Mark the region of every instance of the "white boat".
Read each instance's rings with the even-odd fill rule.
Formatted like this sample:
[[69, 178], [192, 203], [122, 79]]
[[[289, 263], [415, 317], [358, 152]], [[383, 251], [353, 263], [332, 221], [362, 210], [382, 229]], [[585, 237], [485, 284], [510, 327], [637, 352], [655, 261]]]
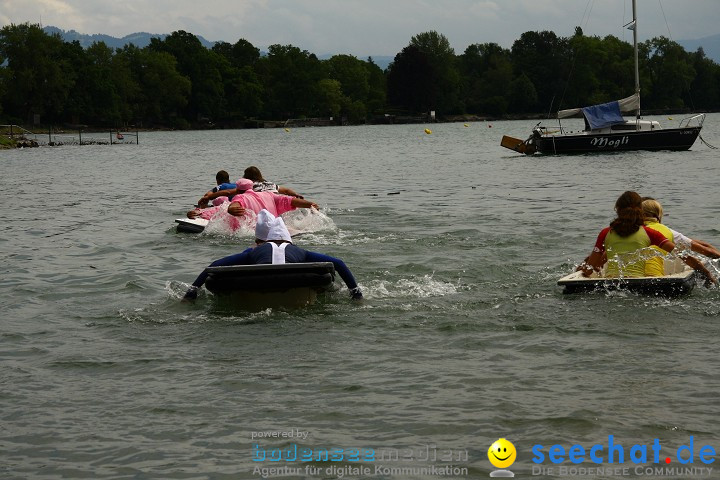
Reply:
[[177, 229], [178, 232], [193, 233], [199, 233], [204, 231], [210, 221], [199, 217], [194, 219], [186, 218], [179, 218], [174, 221], [178, 224]]
[[[698, 114], [682, 119], [677, 128], [662, 128], [657, 121], [642, 120], [640, 112], [640, 86], [638, 54], [636, 0], [633, 0], [633, 20], [626, 25], [633, 33], [635, 81], [635, 93], [627, 98], [598, 105], [560, 110], [557, 115], [559, 125], [550, 129], [538, 123], [527, 140], [522, 140], [503, 135], [501, 146], [526, 154], [532, 154], [536, 152], [551, 154], [567, 154], [614, 151], [661, 150], [689, 150], [699, 135], [705, 118], [705, 114]], [[585, 129], [578, 131], [567, 131], [560, 122], [560, 118], [581, 117], [585, 122]], [[621, 114], [634, 112], [636, 118], [626, 119]]]
[[577, 271], [563, 277], [556, 283], [564, 288], [563, 293], [567, 294], [600, 291], [625, 290], [637, 293], [655, 296], [672, 297], [688, 294], [692, 291], [696, 283], [696, 271], [677, 258], [665, 258], [664, 263], [664, 275], [657, 277], [605, 277], [606, 265], [599, 273], [595, 272], [589, 277], [582, 276], [582, 272]]

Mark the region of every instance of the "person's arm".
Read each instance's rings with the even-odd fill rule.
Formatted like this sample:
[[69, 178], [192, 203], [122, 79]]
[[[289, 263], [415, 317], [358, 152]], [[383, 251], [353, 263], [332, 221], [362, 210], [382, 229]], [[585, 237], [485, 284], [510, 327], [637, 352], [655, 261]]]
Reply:
[[315, 203], [305, 199], [301, 198], [294, 197], [291, 201], [291, 205], [294, 207], [299, 208], [312, 208], [319, 209], [318, 205]]
[[584, 277], [590, 277], [593, 272], [600, 272], [605, 262], [605, 252], [596, 251], [595, 248], [587, 258], [577, 267], [576, 271], [581, 271]]
[[593, 272], [600, 272], [607, 259], [604, 245], [605, 239], [610, 229], [608, 226], [599, 233], [594, 247], [591, 253], [576, 269], [576, 271], [581, 271], [583, 276], [587, 277], [591, 276]]
[[335, 268], [335, 269], [343, 280], [350, 291], [351, 297], [352, 299], [359, 300], [363, 298], [362, 292], [356, 282], [352, 273], [343, 261], [337, 258], [328, 255], [322, 254], [316, 252], [306, 251], [306, 261], [311, 262], [332, 262]]
[[211, 219], [212, 217], [221, 207], [217, 207], [203, 208], [197, 208], [193, 210], [187, 212], [187, 217], [191, 219], [196, 219], [194, 218], [200, 217], [207, 220]]
[[678, 249], [691, 249], [691, 244], [692, 240], [688, 237], [681, 233], [668, 227], [673, 236], [673, 241]]
[[675, 230], [670, 229], [673, 235], [674, 243], [675, 241], [677, 247], [690, 249], [695, 252], [714, 259], [720, 258], [720, 250], [719, 250], [709, 243], [701, 240], [692, 239], [681, 233]]
[[[706, 281], [717, 285], [717, 281], [714, 277], [709, 271], [702, 263], [700, 260], [690, 255], [684, 254], [679, 256], [685, 263], [705, 277]], [[667, 252], [671, 252], [675, 247], [675, 243], [668, 241], [659, 246]]]
[[298, 194], [293, 190], [287, 187], [282, 186], [278, 186], [278, 193], [302, 199], [304, 198], [303, 196]]
[[239, 202], [232, 202], [228, 207], [227, 211], [230, 215], [237, 216], [242, 216], [245, 214], [246, 210]]
[[666, 240], [659, 244], [654, 244], [660, 247], [662, 249], [669, 253], [673, 251], [674, 250], [676, 246], [672, 241], [665, 239]]
[[692, 251], [693, 251], [714, 259], [720, 258], [720, 251], [712, 245], [706, 242], [700, 240], [692, 239], [691, 242], [691, 247]]
[[702, 263], [699, 259], [689, 255], [685, 255], [680, 257], [685, 263], [705, 277], [706, 281], [706, 286], [708, 286], [708, 282], [714, 284], [718, 283], [716, 279]]
[[[249, 254], [253, 248], [249, 248], [240, 253], [221, 258], [213, 262], [209, 265], [210, 267], [217, 266], [242, 265], [246, 264], [249, 258]], [[196, 279], [186, 293], [183, 299], [194, 300], [197, 296], [197, 292], [207, 279], [208, 276], [207, 267]]]
[[209, 205], [210, 197], [213, 193], [212, 191], [208, 191], [197, 203], [197, 206], [201, 208], [207, 207]]
[[206, 206], [210, 201], [221, 196], [227, 196], [231, 198], [238, 193], [239, 193], [237, 188], [232, 188], [234, 189], [229, 189], [219, 190], [215, 192], [210, 191], [207, 193], [199, 200], [198, 205], [202, 206]]

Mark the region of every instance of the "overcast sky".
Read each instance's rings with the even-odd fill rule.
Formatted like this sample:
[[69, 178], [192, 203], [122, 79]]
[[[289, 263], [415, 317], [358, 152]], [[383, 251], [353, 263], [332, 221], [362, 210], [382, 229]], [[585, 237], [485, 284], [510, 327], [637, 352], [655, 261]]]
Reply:
[[[587, 35], [613, 35], [631, 42], [631, 33], [621, 27], [631, 19], [631, 0], [275, 0], [0, 0], [0, 24], [36, 23], [89, 34], [102, 33], [117, 37], [137, 32], [162, 33], [184, 30], [212, 41], [235, 42], [242, 37], [263, 51], [271, 44], [290, 44], [319, 55], [330, 53], [352, 54], [360, 58], [385, 55], [393, 56], [407, 46], [413, 35], [432, 30], [445, 34], [458, 55], [470, 44], [493, 42], [507, 48], [525, 31], [551, 30], [562, 36], [569, 36], [579, 24]], [[720, 33], [720, 0], [638, 0], [640, 40], [662, 35], [677, 40], [696, 39]]]

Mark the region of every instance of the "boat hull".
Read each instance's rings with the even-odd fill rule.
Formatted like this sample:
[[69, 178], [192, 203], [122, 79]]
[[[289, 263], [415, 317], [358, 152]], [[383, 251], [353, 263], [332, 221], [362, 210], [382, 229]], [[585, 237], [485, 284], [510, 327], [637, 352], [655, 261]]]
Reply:
[[687, 150], [691, 147], [699, 135], [701, 127], [685, 127], [683, 128], [666, 129], [647, 131], [627, 131], [614, 133], [600, 134], [546, 135], [534, 135], [531, 141], [537, 151], [546, 154], [565, 154], [599, 152], [647, 150], [648, 151], [671, 150], [679, 151]]
[[558, 285], [564, 287], [563, 293], [567, 294], [582, 293], [597, 291], [605, 291], [624, 290], [645, 295], [664, 297], [675, 297], [689, 294], [693, 289], [696, 283], [696, 272], [691, 269], [686, 269], [679, 273], [657, 277], [619, 278], [593, 277], [584, 277], [581, 272], [574, 272], [558, 280]]
[[257, 310], [268, 308], [284, 307], [295, 308], [314, 303], [318, 294], [330, 288], [334, 281], [334, 265], [330, 262], [313, 262], [309, 263], [267, 264], [207, 267], [208, 276], [205, 284], [206, 288], [227, 303], [231, 303], [242, 309]]
[[203, 232], [209, 221], [205, 219], [199, 218], [192, 219], [186, 218], [180, 218], [175, 220], [177, 224], [177, 231], [187, 233], [199, 233]]

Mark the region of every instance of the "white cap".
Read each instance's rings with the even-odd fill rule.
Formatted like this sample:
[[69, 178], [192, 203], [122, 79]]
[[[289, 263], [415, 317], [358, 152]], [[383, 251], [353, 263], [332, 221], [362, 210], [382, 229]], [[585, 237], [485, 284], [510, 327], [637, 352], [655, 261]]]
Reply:
[[278, 240], [282, 240], [293, 243], [290, 234], [285, 225], [284, 220], [280, 217], [276, 217], [265, 208], [258, 213], [255, 234], [256, 238], [265, 241]]

